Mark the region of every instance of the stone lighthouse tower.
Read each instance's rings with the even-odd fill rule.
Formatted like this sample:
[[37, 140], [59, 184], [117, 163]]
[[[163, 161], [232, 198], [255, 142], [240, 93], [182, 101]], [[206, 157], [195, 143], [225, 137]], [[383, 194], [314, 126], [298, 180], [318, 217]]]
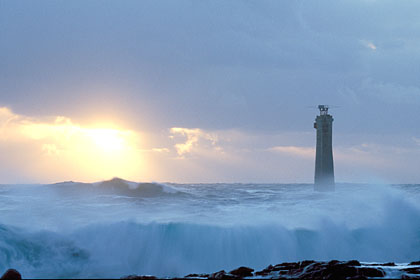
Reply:
[[333, 158], [332, 145], [332, 127], [333, 117], [328, 114], [329, 105], [319, 105], [320, 115], [316, 117], [314, 127], [316, 130], [316, 156], [315, 167], [314, 190], [319, 191], [332, 191], [335, 189], [334, 174]]

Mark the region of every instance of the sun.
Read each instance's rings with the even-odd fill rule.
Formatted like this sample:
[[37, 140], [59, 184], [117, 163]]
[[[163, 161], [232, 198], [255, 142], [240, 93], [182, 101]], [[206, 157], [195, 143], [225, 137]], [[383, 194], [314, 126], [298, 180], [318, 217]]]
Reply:
[[45, 162], [48, 169], [65, 174], [73, 169], [80, 177], [82, 173], [84, 178], [104, 179], [110, 177], [136, 178], [144, 168], [144, 156], [141, 151], [140, 146], [142, 142], [141, 137], [139, 132], [122, 128], [115, 125], [99, 124], [93, 124], [90, 126], [84, 126], [73, 123], [70, 119], [64, 118], [57, 118], [54, 122], [46, 123], [41, 123], [25, 122], [20, 129], [21, 133], [41, 144]]
[[131, 130], [125, 130], [121, 128], [113, 127], [114, 128], [95, 126], [97, 127], [81, 128], [77, 134], [72, 136], [73, 141], [68, 144], [68, 149], [74, 152], [74, 157], [78, 165], [92, 173], [98, 174], [104, 178], [111, 177], [116, 177], [131, 178], [137, 174], [143, 169], [144, 163], [144, 157], [139, 148], [141, 144], [139, 133]]
[[130, 144], [129, 141], [131, 137], [130, 132], [123, 131], [115, 129], [103, 128], [96, 128], [92, 129], [86, 129], [85, 133], [92, 141], [93, 147], [100, 150], [105, 153], [118, 153], [130, 148]]
[[11, 147], [18, 147], [16, 150], [19, 166], [25, 165], [29, 175], [42, 181], [46, 179], [54, 181], [63, 180], [96, 181], [117, 177], [135, 181], [150, 180], [155, 176], [154, 160], [155, 149], [150, 148], [153, 144], [146, 132], [130, 127], [116, 119], [112, 120], [108, 118], [102, 120], [88, 121], [76, 123], [72, 119], [62, 116], [55, 116], [39, 118], [35, 118], [17, 114], [6, 107], [0, 107], [0, 141], [12, 143]]

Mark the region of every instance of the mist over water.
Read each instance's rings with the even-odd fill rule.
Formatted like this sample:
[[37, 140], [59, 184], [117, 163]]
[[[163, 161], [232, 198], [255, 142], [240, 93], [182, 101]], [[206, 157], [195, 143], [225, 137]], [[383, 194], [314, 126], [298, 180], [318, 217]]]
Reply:
[[213, 272], [223, 269], [228, 270], [243, 265], [258, 269], [285, 261], [347, 259], [378, 262], [386, 261], [407, 262], [420, 259], [420, 185], [383, 185], [337, 184], [335, 193], [315, 193], [311, 184], [139, 184], [115, 179], [110, 181], [88, 184], [70, 182], [51, 185], [0, 185], [0, 271], [14, 266], [25, 278], [48, 277], [119, 277], [131, 274], [150, 274], [160, 276], [183, 276], [189, 273]]

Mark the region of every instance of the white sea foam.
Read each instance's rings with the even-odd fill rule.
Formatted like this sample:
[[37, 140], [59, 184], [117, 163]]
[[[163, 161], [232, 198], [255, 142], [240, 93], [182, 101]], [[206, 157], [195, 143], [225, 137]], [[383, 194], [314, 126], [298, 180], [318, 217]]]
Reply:
[[338, 184], [335, 193], [314, 193], [311, 185], [206, 184], [190, 185], [168, 184], [142, 184], [116, 179], [110, 181], [88, 184], [70, 182], [52, 185], [0, 186], [0, 271], [10, 267], [17, 268], [26, 277], [119, 277], [130, 274], [149, 274], [161, 276], [181, 276], [191, 273], [212, 272], [223, 269], [227, 270], [243, 265], [259, 269], [269, 264], [307, 259], [324, 260], [337, 259], [344, 260], [353, 259], [376, 262], [408, 262], [420, 259], [420, 210], [417, 204], [420, 197], [420, 185], [393, 186]]

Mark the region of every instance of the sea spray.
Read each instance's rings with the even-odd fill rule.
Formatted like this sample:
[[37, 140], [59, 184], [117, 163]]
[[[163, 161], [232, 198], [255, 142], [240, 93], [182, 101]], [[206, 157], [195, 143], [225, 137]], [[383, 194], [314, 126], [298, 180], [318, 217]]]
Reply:
[[183, 276], [189, 273], [201, 273], [232, 269], [242, 265], [260, 269], [270, 264], [307, 259], [326, 260], [334, 259], [382, 262], [388, 261], [405, 262], [420, 259], [420, 210], [415, 203], [420, 185], [404, 186], [379, 186], [346, 184], [338, 185], [336, 193], [326, 194], [314, 193], [310, 185], [253, 185], [249, 184], [181, 185], [171, 185], [175, 191], [145, 197], [137, 189], [99, 188], [100, 184], [83, 184], [71, 183], [64, 186], [29, 186], [23, 187], [3, 186], [0, 198], [2, 207], [0, 234], [0, 269], [17, 268], [26, 277], [32, 278], [47, 277], [57, 278], [82, 277], [95, 278], [119, 277], [130, 274], [150, 274], [160, 276]]

